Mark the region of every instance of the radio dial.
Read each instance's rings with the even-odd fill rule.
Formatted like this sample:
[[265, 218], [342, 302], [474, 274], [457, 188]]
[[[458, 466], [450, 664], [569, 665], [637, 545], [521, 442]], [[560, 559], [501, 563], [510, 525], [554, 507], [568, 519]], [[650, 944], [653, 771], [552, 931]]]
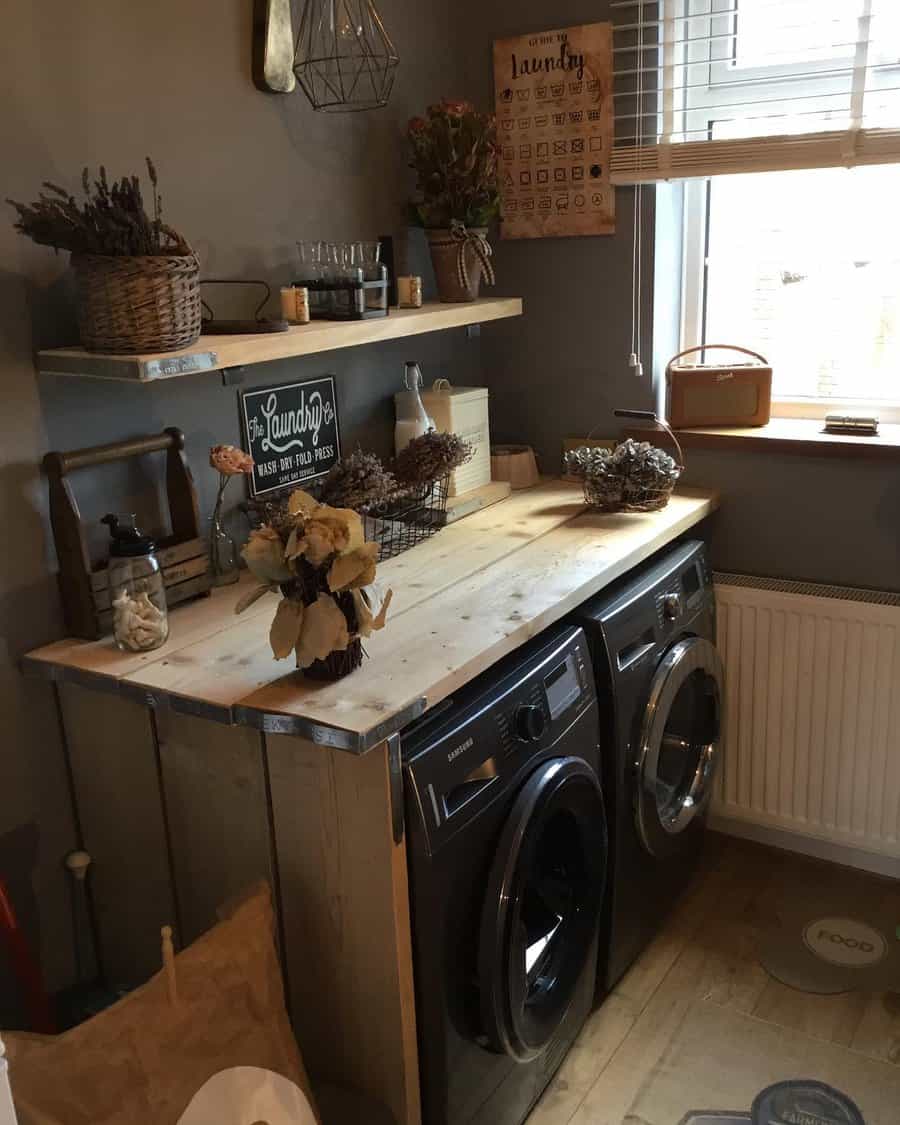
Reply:
[[515, 724], [517, 735], [522, 741], [531, 742], [539, 741], [546, 729], [546, 717], [542, 708], [537, 705], [520, 705], [515, 714]]

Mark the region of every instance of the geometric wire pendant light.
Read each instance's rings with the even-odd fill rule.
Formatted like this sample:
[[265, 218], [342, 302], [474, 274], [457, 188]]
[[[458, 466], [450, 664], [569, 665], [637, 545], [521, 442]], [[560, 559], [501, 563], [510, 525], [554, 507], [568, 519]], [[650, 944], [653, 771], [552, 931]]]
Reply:
[[307, 0], [296, 42], [293, 69], [299, 83], [316, 111], [345, 112], [377, 108], [386, 105], [391, 92], [399, 58], [372, 0]]

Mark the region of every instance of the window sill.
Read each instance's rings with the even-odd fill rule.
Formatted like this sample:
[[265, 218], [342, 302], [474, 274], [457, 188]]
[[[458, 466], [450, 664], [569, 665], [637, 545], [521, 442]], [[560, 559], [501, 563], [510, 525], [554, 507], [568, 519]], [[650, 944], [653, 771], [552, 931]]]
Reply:
[[[676, 431], [676, 435], [683, 448], [731, 450], [741, 452], [784, 453], [820, 457], [885, 459], [900, 461], [900, 424], [882, 423], [876, 436], [825, 434], [822, 420], [786, 418], [779, 417], [771, 420], [765, 427], [737, 428], [722, 427], [685, 429]], [[630, 436], [647, 440], [648, 428], [629, 430]]]

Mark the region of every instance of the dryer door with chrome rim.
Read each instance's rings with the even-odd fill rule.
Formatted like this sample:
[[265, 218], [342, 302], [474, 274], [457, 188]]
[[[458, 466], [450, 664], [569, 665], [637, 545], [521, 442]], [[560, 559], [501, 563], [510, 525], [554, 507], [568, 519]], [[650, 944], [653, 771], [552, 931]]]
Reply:
[[724, 694], [722, 662], [714, 645], [702, 637], [688, 637], [673, 644], [663, 656], [653, 678], [638, 745], [635, 809], [638, 832], [645, 849], [661, 858], [679, 851], [680, 837], [703, 812], [711, 799], [714, 778], [721, 756]]
[[607, 833], [600, 784], [594, 771], [582, 758], [566, 757], [543, 762], [525, 782], [505, 823], [489, 876], [481, 923], [478, 971], [483, 1024], [491, 1048], [524, 1062], [536, 1057], [552, 1039], [566, 1015], [575, 990], [589, 960], [594, 956], [594, 941], [606, 875]]

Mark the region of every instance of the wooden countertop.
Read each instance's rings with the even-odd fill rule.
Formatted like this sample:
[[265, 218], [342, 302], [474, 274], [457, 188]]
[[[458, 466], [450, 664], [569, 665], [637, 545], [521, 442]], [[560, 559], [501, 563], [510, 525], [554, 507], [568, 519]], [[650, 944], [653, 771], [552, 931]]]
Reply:
[[432, 539], [378, 567], [380, 579], [395, 589], [387, 628], [365, 641], [369, 659], [352, 675], [335, 683], [313, 682], [272, 657], [267, 637], [277, 598], [265, 597], [239, 618], [232, 613], [243, 586], [231, 586], [171, 613], [171, 637], [164, 647], [147, 654], [119, 653], [110, 638], [95, 642], [67, 639], [31, 652], [24, 658], [24, 669], [229, 723], [238, 723], [269, 731], [300, 734], [317, 743], [362, 753], [402, 727], [711, 513], [719, 504], [716, 492], [681, 489], [660, 513], [601, 515], [585, 511], [580, 486], [552, 480], [448, 526]]

